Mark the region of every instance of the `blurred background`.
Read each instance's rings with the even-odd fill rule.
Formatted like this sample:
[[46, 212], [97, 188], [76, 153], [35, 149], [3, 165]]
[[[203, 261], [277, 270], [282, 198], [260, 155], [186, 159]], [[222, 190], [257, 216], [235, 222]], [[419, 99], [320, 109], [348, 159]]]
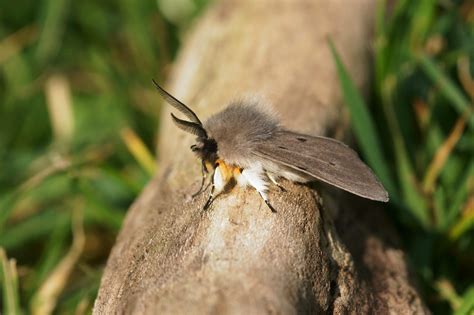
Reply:
[[[122, 0], [84, 1], [54, 0], [36, 1], [18, 0], [1, 2], [0, 11], [0, 314], [90, 314], [105, 263], [127, 209], [156, 171], [156, 143], [161, 101], [151, 82], [152, 77], [163, 83], [184, 36], [209, 0]], [[372, 92], [368, 100], [361, 99], [335, 52], [335, 62], [361, 154], [376, 172], [390, 192], [391, 201], [386, 210], [400, 233], [403, 246], [417, 275], [421, 293], [430, 310], [437, 314], [474, 314], [474, 1], [434, 0], [418, 1], [400, 0], [387, 14], [385, 1], [380, 1], [376, 16]]]

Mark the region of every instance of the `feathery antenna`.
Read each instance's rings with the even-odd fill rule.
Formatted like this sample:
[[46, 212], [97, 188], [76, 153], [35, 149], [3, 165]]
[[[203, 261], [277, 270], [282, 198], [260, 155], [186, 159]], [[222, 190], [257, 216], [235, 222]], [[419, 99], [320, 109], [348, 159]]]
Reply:
[[165, 100], [168, 103], [178, 110], [182, 113], [193, 122], [199, 125], [199, 126], [203, 126], [201, 122], [195, 113], [187, 106], [183, 103], [178, 100], [166, 91], [153, 79], [154, 80], [152, 80], [156, 88], [160, 94]]
[[201, 138], [207, 138], [207, 134], [203, 127], [200, 125], [194, 122], [189, 122], [178, 118], [173, 114], [171, 113], [173, 120], [178, 127], [183, 130], [190, 133], [195, 135]]

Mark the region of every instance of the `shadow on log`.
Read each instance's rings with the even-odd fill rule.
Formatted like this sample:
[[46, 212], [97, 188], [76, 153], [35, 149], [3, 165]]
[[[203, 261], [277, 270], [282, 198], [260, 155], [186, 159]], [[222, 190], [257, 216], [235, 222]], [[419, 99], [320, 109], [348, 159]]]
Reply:
[[[94, 310], [94, 314], [200, 314], [217, 313], [261, 314], [268, 313], [367, 313], [422, 314], [426, 310], [416, 291], [403, 254], [393, 231], [383, 213], [382, 205], [324, 187], [310, 187], [283, 181], [285, 193], [273, 188], [268, 196], [278, 212], [272, 213], [253, 189], [236, 188], [217, 199], [208, 211], [201, 210], [207, 198], [207, 192], [192, 200], [189, 195], [198, 189], [200, 182], [200, 164], [189, 149], [194, 139], [171, 124], [168, 106], [163, 114], [159, 150], [159, 173], [130, 209], [105, 270]], [[371, 35], [375, 8], [373, 0], [347, 1], [300, 0], [286, 1], [222, 0], [215, 3], [201, 19], [186, 42], [176, 65], [168, 90], [191, 107], [203, 119], [220, 110], [233, 98], [257, 94], [265, 98], [279, 114], [285, 127], [307, 134], [344, 134], [348, 120], [342, 104], [338, 81], [326, 39], [332, 38], [359, 88], [364, 89], [369, 77]]]

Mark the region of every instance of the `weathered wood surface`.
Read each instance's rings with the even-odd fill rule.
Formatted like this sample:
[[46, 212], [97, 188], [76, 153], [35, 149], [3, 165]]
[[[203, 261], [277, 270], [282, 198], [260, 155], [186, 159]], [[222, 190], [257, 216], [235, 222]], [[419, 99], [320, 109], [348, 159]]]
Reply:
[[[395, 233], [383, 212], [384, 205], [364, 200], [339, 191], [316, 185], [310, 187], [283, 182], [286, 192], [275, 189], [270, 192], [270, 199], [278, 212], [271, 213], [254, 190], [237, 188], [216, 200], [211, 209], [202, 212], [207, 193], [191, 201], [188, 196], [200, 186], [200, 165], [189, 149], [194, 139], [172, 125], [167, 107], [162, 117], [159, 149], [159, 173], [130, 209], [105, 270], [94, 310], [94, 314], [198, 314], [329, 313], [422, 314], [426, 310], [414, 287], [404, 254], [399, 247]], [[344, 1], [306, 0], [222, 0], [215, 3], [201, 18], [188, 38], [174, 69], [168, 89], [195, 110], [202, 119], [223, 108], [234, 97], [257, 94], [272, 104], [288, 128], [305, 133], [340, 135], [347, 129], [347, 115], [342, 104], [337, 77], [327, 42], [328, 37], [332, 38], [359, 87], [366, 88], [370, 71], [370, 50], [375, 0]]]

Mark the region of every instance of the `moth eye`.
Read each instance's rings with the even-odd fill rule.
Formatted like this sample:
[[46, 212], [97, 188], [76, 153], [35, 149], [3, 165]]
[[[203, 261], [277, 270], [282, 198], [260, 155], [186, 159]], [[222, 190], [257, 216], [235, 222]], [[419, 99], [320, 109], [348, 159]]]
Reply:
[[305, 138], [301, 137], [297, 137], [297, 140], [301, 142], [305, 142], [308, 140]]

